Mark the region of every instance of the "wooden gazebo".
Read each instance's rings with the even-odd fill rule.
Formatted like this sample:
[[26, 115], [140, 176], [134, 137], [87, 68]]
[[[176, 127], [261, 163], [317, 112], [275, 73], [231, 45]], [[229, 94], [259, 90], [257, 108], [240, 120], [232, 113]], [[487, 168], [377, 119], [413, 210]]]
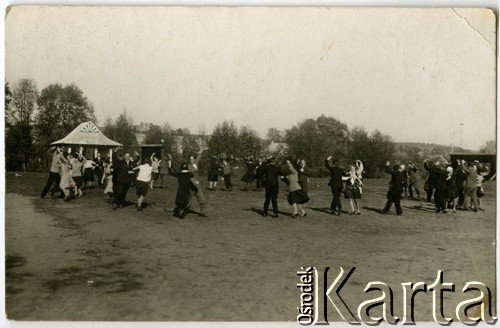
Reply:
[[116, 147], [123, 146], [122, 144], [112, 140], [107, 137], [98, 129], [94, 123], [89, 121], [82, 123], [79, 125], [65, 137], [50, 144], [53, 146], [67, 146], [71, 151], [71, 147], [83, 147], [87, 149], [92, 149], [94, 158], [98, 152], [109, 152], [110, 159], [112, 156], [112, 149]]

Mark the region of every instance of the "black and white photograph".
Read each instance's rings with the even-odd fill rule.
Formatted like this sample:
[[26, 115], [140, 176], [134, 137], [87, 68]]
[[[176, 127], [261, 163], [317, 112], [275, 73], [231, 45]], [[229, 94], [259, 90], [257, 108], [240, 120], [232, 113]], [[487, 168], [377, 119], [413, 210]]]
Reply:
[[287, 322], [294, 326], [331, 324], [493, 324], [497, 323], [496, 266], [497, 7], [392, 8], [388, 7], [102, 6], [14, 5], [5, 10], [4, 144], [5, 317], [7, 321], [228, 322]]

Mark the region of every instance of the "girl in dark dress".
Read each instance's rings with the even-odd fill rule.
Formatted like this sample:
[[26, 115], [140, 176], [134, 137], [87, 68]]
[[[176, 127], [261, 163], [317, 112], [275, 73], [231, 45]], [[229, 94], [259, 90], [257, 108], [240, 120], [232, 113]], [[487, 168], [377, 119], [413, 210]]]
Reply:
[[174, 216], [180, 218], [178, 219], [183, 219], [187, 213], [187, 208], [191, 194], [191, 191], [197, 192], [197, 187], [195, 186], [195, 182], [193, 173], [189, 172], [187, 163], [182, 163], [180, 172], [173, 171], [171, 164], [171, 160], [169, 160], [168, 165], [168, 171], [171, 176], [177, 178], [178, 182], [178, 187], [176, 196], [175, 201]]
[[217, 185], [218, 180], [219, 168], [220, 168], [218, 160], [214, 155], [210, 160], [208, 172], [209, 189], [211, 190], [215, 190]]
[[249, 187], [252, 183], [255, 177], [255, 164], [252, 156], [249, 156], [246, 162], [245, 161], [246, 170], [245, 174], [242, 176], [241, 181], [245, 182], [245, 187], [241, 190], [245, 191], [248, 190]]
[[304, 218], [307, 214], [303, 206], [302, 205], [308, 202], [309, 198], [307, 194], [301, 189], [299, 182], [299, 175], [298, 171], [288, 159], [286, 163], [289, 169], [285, 171], [286, 175], [289, 193], [287, 199], [289, 204], [293, 206], [294, 212], [292, 215], [292, 219], [299, 215], [298, 210], [300, 209], [302, 218], [303, 216]]

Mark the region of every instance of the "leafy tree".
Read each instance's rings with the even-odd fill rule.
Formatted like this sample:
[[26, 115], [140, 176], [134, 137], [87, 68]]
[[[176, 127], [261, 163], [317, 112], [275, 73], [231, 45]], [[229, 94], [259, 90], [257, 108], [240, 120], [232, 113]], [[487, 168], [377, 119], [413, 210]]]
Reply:
[[350, 134], [350, 149], [348, 158], [351, 164], [358, 159], [363, 162], [365, 171], [364, 176], [369, 177], [379, 177], [383, 174], [385, 167], [385, 162], [389, 160], [397, 159], [405, 163], [408, 159], [406, 153], [397, 154], [395, 151], [395, 146], [390, 136], [383, 134], [379, 131], [375, 131], [369, 135], [367, 131], [360, 127], [355, 127]]
[[266, 139], [273, 142], [278, 143], [279, 143], [283, 142], [284, 138], [284, 134], [283, 131], [280, 130], [275, 128], [269, 128], [267, 132]]
[[81, 123], [88, 121], [96, 122], [93, 106], [83, 94], [83, 91], [78, 88], [75, 84], [71, 84], [64, 86], [60, 84], [51, 84], [42, 90], [38, 99], [38, 114], [35, 119], [35, 123], [36, 129], [35, 134], [37, 147], [43, 155], [50, 144], [50, 143], [64, 137]]
[[5, 82], [5, 91], [4, 95], [5, 99], [5, 112], [4, 110], [5, 125], [7, 128], [10, 124], [10, 120], [9, 118], [10, 110], [10, 106], [9, 106], [12, 99], [12, 93], [8, 82]]
[[181, 152], [182, 157], [185, 161], [189, 157], [197, 153], [201, 148], [197, 141], [197, 138], [191, 134], [190, 130], [186, 128], [182, 129], [180, 128], [175, 131], [175, 135], [177, 136], [177, 140], [180, 144]]
[[238, 131], [233, 121], [224, 121], [224, 122], [217, 124], [212, 133], [208, 142], [209, 152], [214, 155], [223, 154], [233, 154], [235, 155], [239, 153]]
[[27, 79], [22, 79], [17, 83], [13, 87], [11, 102], [12, 101], [10, 108], [10, 117], [13, 122], [28, 125], [32, 124], [34, 112], [36, 108], [37, 102], [38, 92], [36, 84], [33, 80]]
[[115, 134], [115, 126], [112, 118], [108, 116], [105, 120], [103, 125], [101, 129], [100, 129], [103, 134], [108, 137], [112, 139], [114, 138]]
[[392, 139], [389, 135], [383, 134], [377, 130], [370, 135], [370, 140], [371, 150], [370, 159], [368, 163], [372, 170], [373, 177], [380, 177], [383, 173], [385, 169], [385, 164], [388, 159], [392, 159], [395, 149], [395, 145]]
[[159, 144], [164, 137], [162, 129], [160, 126], [153, 124], [149, 124], [149, 126], [146, 130], [146, 134], [145, 141], [146, 144]]
[[480, 152], [483, 153], [496, 154], [496, 140], [489, 140], [491, 141], [487, 141], [480, 149]]
[[117, 117], [114, 123], [114, 134], [112, 139], [122, 144], [125, 151], [131, 151], [138, 150], [138, 142], [135, 135], [136, 130], [132, 119], [127, 113], [125, 108], [122, 113]]
[[262, 150], [261, 140], [259, 137], [257, 132], [251, 128], [244, 125], [240, 130], [238, 137], [238, 145], [239, 143], [238, 151], [234, 154], [240, 157], [245, 157], [251, 155], [258, 155]]
[[172, 154], [175, 150], [174, 146], [175, 140], [173, 133], [173, 131], [170, 126], [166, 123], [163, 127], [153, 124], [149, 124], [148, 129], [147, 127], [146, 134], [145, 143], [150, 144], [163, 144], [162, 154], [156, 154], [166, 160], [166, 154]]
[[345, 158], [349, 141], [349, 133], [347, 125], [334, 118], [322, 115], [316, 119], [308, 119], [300, 123], [285, 132], [285, 139], [293, 156], [305, 159], [312, 166], [320, 166], [328, 155], [332, 155], [338, 158]]
[[11, 98], [6, 102], [10, 106], [6, 106], [6, 114], [8, 123], [8, 129], [6, 135], [6, 154], [9, 168], [19, 169], [18, 165], [13, 162], [20, 162], [23, 170], [27, 169], [33, 153], [33, 139], [32, 134], [33, 122], [33, 118], [37, 103], [38, 92], [36, 84], [33, 80], [26, 79], [22, 79], [14, 85]]

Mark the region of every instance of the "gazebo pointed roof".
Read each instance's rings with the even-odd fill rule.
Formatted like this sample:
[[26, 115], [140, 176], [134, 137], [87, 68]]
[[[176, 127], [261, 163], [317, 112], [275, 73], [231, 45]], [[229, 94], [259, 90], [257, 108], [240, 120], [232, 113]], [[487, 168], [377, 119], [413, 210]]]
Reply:
[[105, 146], [112, 147], [123, 146], [123, 145], [110, 139], [103, 134], [96, 126], [93, 122], [89, 121], [80, 124], [71, 132], [64, 138], [54, 142], [50, 145], [77, 145], [100, 146]]

